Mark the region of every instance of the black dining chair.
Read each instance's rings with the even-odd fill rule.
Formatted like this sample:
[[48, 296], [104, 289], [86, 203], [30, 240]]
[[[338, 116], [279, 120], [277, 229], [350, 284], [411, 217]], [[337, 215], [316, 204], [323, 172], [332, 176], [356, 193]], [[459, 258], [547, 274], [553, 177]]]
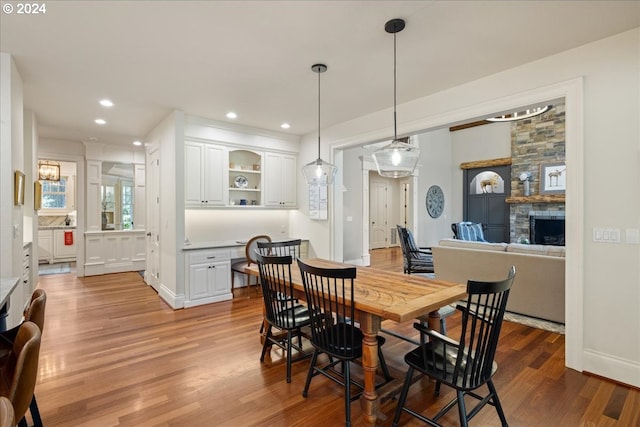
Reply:
[[[345, 393], [345, 426], [351, 426], [351, 401], [357, 399], [361, 393], [351, 395], [351, 384], [363, 390], [363, 384], [351, 378], [350, 362], [362, 357], [362, 347], [363, 333], [355, 323], [354, 280], [356, 276], [356, 268], [320, 268], [309, 265], [298, 259], [298, 263], [302, 277], [308, 308], [311, 315], [311, 340], [314, 350], [302, 397], [307, 397], [312, 378], [320, 374], [343, 386]], [[386, 340], [378, 335], [378, 360], [386, 381], [391, 379], [381, 348]], [[321, 366], [317, 365], [320, 353], [325, 353], [329, 358], [329, 362]], [[335, 368], [340, 364], [340, 370]]]
[[[497, 365], [494, 360], [504, 314], [510, 290], [515, 277], [515, 267], [511, 267], [505, 280], [493, 282], [468, 281], [467, 286], [468, 297], [466, 303], [458, 305], [457, 309], [462, 312], [461, 333], [458, 342], [436, 331], [429, 329], [418, 323], [414, 325], [422, 335], [428, 336], [428, 341], [405, 355], [404, 361], [409, 365], [392, 426], [398, 426], [402, 413], [406, 412], [428, 424], [438, 426], [437, 421], [457, 404], [461, 426], [467, 426], [469, 421], [487, 404], [494, 406], [503, 426], [508, 426], [492, 377], [497, 372]], [[414, 382], [413, 377], [415, 370], [435, 380], [435, 394], [439, 395], [441, 383], [456, 390], [456, 398], [449, 402], [432, 418], [428, 418], [415, 410], [408, 408], [405, 404], [409, 389]], [[467, 413], [464, 398], [468, 395], [480, 401]], [[479, 395], [478, 389], [486, 385], [489, 393], [485, 395]]]
[[[263, 363], [267, 350], [274, 344], [281, 348], [286, 354], [286, 382], [291, 382], [292, 349], [298, 351], [301, 355], [296, 361], [310, 357], [310, 353], [306, 354], [302, 348], [302, 328], [310, 324], [309, 313], [306, 306], [298, 303], [294, 296], [294, 291], [291, 279], [291, 269], [292, 259], [291, 255], [279, 256], [269, 256], [256, 253], [256, 258], [259, 269], [265, 310], [265, 319], [268, 325], [260, 359]], [[287, 333], [277, 337], [272, 333], [274, 327]], [[298, 344], [294, 344], [294, 334], [297, 338]]]
[[281, 256], [290, 255], [294, 260], [301, 257], [301, 249], [302, 239], [292, 239], [283, 241], [259, 242], [257, 244], [257, 251], [263, 255], [272, 255]]

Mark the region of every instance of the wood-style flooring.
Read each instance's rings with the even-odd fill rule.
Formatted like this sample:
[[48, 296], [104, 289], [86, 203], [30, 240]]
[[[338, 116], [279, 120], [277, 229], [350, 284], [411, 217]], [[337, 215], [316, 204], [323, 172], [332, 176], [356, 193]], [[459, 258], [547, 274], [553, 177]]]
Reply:
[[[307, 399], [302, 396], [309, 360], [293, 363], [291, 384], [285, 382], [285, 367], [280, 349], [274, 349], [265, 362], [260, 364], [259, 328], [262, 316], [261, 299], [256, 288], [236, 290], [236, 298], [232, 301], [174, 311], [168, 307], [136, 272], [82, 278], [66, 274], [39, 277], [39, 286], [47, 291], [48, 297], [36, 395], [44, 423], [46, 427], [83, 426], [340, 426], [345, 424], [342, 387], [321, 377], [314, 378]], [[500, 366], [494, 380], [511, 427], [584, 426], [640, 426], [640, 391], [564, 368], [564, 336], [505, 321], [496, 360]], [[408, 400], [412, 406], [432, 415], [454, 395], [444, 385], [440, 397], [433, 397], [434, 383], [422, 378], [411, 388]], [[406, 370], [402, 356], [414, 346], [389, 335], [383, 351], [394, 376], [402, 378]], [[390, 270], [402, 271], [400, 250], [373, 250], [372, 265]], [[471, 422], [471, 426], [498, 426], [499, 421], [494, 409], [486, 406]], [[381, 403], [378, 426], [390, 426], [397, 400], [390, 398]], [[383, 327], [408, 335], [415, 335], [411, 324], [384, 322]], [[459, 333], [459, 319], [455, 315], [447, 319], [448, 333], [453, 336]], [[362, 426], [360, 405], [356, 401], [352, 405], [353, 426]], [[454, 410], [441, 421], [445, 425], [459, 425]], [[422, 424], [405, 413], [400, 425], [418, 426]]]

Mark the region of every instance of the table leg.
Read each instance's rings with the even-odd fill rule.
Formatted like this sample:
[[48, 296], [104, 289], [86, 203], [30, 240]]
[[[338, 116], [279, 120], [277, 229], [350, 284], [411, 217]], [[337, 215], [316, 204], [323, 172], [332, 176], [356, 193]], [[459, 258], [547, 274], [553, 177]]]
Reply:
[[360, 400], [364, 420], [366, 425], [375, 425], [379, 407], [379, 403], [375, 388], [376, 380], [376, 373], [378, 365], [378, 341], [377, 337], [381, 324], [381, 319], [377, 316], [365, 312], [363, 316], [360, 320], [360, 327], [363, 333], [363, 351], [362, 362], [364, 374], [364, 390]]
[[439, 332], [441, 332], [440, 323], [440, 316], [439, 312], [437, 310], [430, 312], [428, 318], [428, 325], [429, 329]]

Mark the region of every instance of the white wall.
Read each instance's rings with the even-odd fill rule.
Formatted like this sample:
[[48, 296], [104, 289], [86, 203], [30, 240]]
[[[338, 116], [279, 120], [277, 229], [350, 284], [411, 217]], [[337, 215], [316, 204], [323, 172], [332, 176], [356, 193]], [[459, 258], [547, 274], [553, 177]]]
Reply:
[[[429, 132], [422, 133], [417, 136], [420, 149], [419, 169], [417, 195], [417, 210], [418, 214], [416, 227], [417, 233], [415, 237], [420, 247], [430, 247], [436, 245], [440, 239], [451, 236], [450, 227], [452, 215], [452, 209], [456, 194], [452, 181], [452, 171], [458, 169], [452, 158], [452, 137], [448, 129], [445, 128]], [[433, 184], [441, 187], [445, 196], [445, 202], [443, 214], [438, 218], [431, 218], [426, 209], [426, 195], [428, 190]]]
[[145, 139], [148, 153], [158, 148], [160, 164], [159, 173], [160, 205], [158, 234], [160, 239], [159, 274], [160, 279], [159, 290], [160, 295], [172, 308], [181, 308], [184, 303], [185, 291], [184, 276], [184, 258], [180, 249], [184, 242], [184, 112], [174, 111], [156, 126]]
[[[567, 105], [568, 124], [567, 139], [575, 144], [567, 146], [568, 159], [574, 160], [574, 182], [568, 182], [567, 217], [576, 224], [582, 224], [582, 229], [568, 230], [567, 239], [568, 314], [576, 319], [576, 324], [568, 325], [567, 356], [570, 366], [640, 387], [640, 287], [640, 245], [625, 242], [624, 229], [640, 229], [640, 198], [633, 184], [640, 182], [640, 129], [637, 122], [640, 112], [640, 27], [630, 31], [592, 43], [401, 105], [398, 109], [399, 133], [406, 134], [443, 125], [496, 113], [490, 109], [498, 105], [506, 109], [541, 101], [551, 93], [560, 95], [562, 86], [568, 88], [572, 97]], [[381, 128], [389, 112], [383, 111], [323, 130], [325, 144], [342, 147], [388, 137], [391, 130]], [[594, 227], [614, 227], [624, 232], [621, 244], [593, 243], [590, 238]], [[311, 241], [326, 241], [332, 230], [328, 223], [311, 236]], [[310, 153], [311, 137], [304, 137], [301, 153]], [[565, 84], [582, 79], [583, 87], [575, 89], [577, 84]], [[300, 157], [302, 163], [310, 161], [313, 156]], [[573, 184], [575, 193], [568, 195]], [[611, 334], [613, 324], [617, 333]]]

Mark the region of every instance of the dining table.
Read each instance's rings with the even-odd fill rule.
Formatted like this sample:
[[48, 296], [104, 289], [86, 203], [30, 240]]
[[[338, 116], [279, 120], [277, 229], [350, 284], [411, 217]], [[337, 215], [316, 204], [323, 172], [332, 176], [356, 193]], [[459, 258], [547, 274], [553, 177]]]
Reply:
[[[365, 266], [356, 266], [356, 278], [354, 282], [354, 301], [356, 316], [363, 334], [363, 350], [362, 365], [364, 376], [364, 389], [360, 399], [365, 425], [375, 425], [379, 408], [379, 397], [376, 391], [376, 373], [378, 366], [378, 341], [377, 336], [381, 329], [381, 321], [386, 320], [404, 322], [427, 318], [429, 327], [436, 330], [440, 329], [438, 309], [466, 297], [466, 284], [438, 280], [419, 275], [411, 275]], [[295, 259], [291, 268], [291, 280], [297, 298], [305, 299], [304, 288], [300, 271]], [[322, 268], [346, 268], [355, 266], [334, 261], [316, 258], [303, 260], [307, 264]], [[245, 268], [247, 274], [259, 276], [258, 266], [254, 264]]]

